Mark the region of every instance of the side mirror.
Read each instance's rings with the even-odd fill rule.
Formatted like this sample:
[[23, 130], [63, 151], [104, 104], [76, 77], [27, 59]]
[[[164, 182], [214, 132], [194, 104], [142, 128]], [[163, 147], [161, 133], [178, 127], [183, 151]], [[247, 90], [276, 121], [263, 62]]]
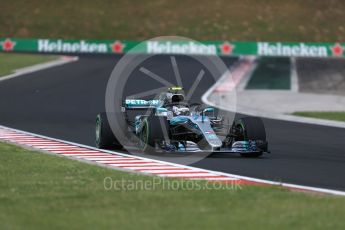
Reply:
[[210, 107], [206, 108], [202, 111], [202, 122], [204, 122], [204, 117], [206, 112], [214, 112], [214, 108]]
[[206, 108], [203, 110], [203, 113], [210, 112], [214, 112], [214, 108], [210, 107]]

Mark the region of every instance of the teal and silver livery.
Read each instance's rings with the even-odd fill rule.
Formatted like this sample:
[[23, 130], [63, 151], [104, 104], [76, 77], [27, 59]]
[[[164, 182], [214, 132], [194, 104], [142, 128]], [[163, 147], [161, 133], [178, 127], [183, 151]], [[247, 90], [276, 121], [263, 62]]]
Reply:
[[[206, 152], [237, 153], [246, 157], [257, 157], [268, 151], [268, 146], [265, 129], [262, 120], [256, 117], [243, 117], [230, 124], [226, 123], [227, 119], [217, 115], [214, 108], [196, 103], [191, 104], [184, 100], [183, 87], [170, 87], [167, 91], [160, 94], [159, 99], [152, 100], [134, 99], [125, 99], [122, 105], [121, 113], [124, 117], [127, 128], [125, 132], [130, 133], [136, 138], [131, 138], [131, 144], [137, 147], [140, 151], [147, 152]], [[97, 136], [99, 143], [119, 143], [118, 141], [110, 140], [105, 141], [101, 138], [107, 138], [103, 135], [102, 127], [107, 125], [98, 120]], [[116, 135], [112, 135], [111, 138], [116, 138]]]

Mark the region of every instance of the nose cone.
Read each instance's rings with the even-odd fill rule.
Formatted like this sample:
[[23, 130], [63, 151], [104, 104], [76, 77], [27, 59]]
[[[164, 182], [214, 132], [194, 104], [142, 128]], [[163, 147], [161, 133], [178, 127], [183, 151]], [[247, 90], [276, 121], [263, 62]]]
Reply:
[[212, 148], [218, 148], [222, 146], [222, 142], [218, 137], [216, 134], [212, 134], [212, 136], [208, 135], [205, 135], [205, 138]]
[[211, 127], [209, 119], [206, 116], [204, 122], [197, 120], [196, 122], [198, 125], [203, 134], [205, 139], [212, 149], [213, 148], [218, 148], [222, 146], [222, 142], [215, 133]]

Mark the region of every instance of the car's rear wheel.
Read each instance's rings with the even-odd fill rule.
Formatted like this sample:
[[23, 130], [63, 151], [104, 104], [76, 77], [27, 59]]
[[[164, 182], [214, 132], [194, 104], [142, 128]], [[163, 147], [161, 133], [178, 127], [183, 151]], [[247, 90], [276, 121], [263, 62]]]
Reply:
[[122, 146], [116, 138], [113, 133], [109, 124], [106, 113], [101, 113], [97, 115], [96, 120], [95, 140], [96, 146], [97, 148], [106, 149], [120, 149], [123, 147]]
[[[236, 130], [236, 136], [235, 140], [238, 141], [242, 141], [257, 140], [261, 141], [265, 144], [267, 149], [266, 134], [266, 133], [264, 125], [262, 119], [261, 119], [257, 117], [244, 117], [235, 121], [234, 125]], [[262, 151], [258, 152], [246, 153], [241, 153], [241, 156], [246, 157], [258, 157], [262, 155], [264, 151]]]

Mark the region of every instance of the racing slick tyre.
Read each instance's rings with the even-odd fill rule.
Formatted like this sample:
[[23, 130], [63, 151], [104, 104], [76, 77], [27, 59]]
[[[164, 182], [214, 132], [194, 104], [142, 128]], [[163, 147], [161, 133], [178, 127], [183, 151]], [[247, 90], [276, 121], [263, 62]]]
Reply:
[[165, 138], [169, 138], [168, 135], [168, 122], [166, 118], [167, 117], [148, 116], [143, 122], [142, 130], [140, 131], [139, 136], [140, 141], [139, 145], [139, 149], [144, 152], [148, 153], [149, 152], [156, 152], [156, 143], [165, 139]]
[[97, 115], [96, 120], [96, 133], [95, 138], [96, 146], [97, 148], [106, 149], [120, 149], [123, 147], [122, 146], [116, 138], [113, 133], [110, 127], [107, 117], [106, 113], [101, 113]]
[[267, 151], [266, 133], [264, 125], [262, 119], [261, 119], [257, 117], [245, 117], [238, 119], [234, 124], [237, 131], [237, 136], [234, 140], [239, 141], [258, 140], [264, 142], [263, 146], [260, 146], [263, 151], [260, 152], [246, 153], [241, 153], [242, 158], [243, 157], [258, 157], [262, 155], [264, 150], [265, 151]]

